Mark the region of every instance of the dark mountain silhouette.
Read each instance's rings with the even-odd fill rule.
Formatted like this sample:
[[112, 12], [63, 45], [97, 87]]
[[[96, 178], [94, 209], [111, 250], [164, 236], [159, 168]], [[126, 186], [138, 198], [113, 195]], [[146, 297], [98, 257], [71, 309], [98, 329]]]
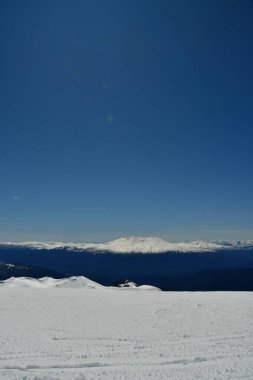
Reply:
[[[224, 250], [200, 253], [192, 252], [144, 253], [118, 254], [110, 252], [97, 253], [93, 250], [77, 251], [63, 248], [49, 249], [37, 249], [32, 247], [0, 246], [0, 260], [11, 263], [19, 263], [29, 268], [25, 271], [15, 272], [15, 268], [10, 271], [5, 270], [9, 277], [17, 275], [21, 276], [44, 277], [42, 276], [63, 277], [82, 275], [101, 284], [109, 286], [118, 283], [127, 278], [138, 284], [149, 284], [167, 290], [253, 290], [253, 249]], [[32, 266], [40, 269], [35, 270]]]
[[0, 281], [6, 280], [7, 279], [11, 277], [31, 277], [35, 278], [48, 277], [60, 278], [63, 276], [62, 275], [50, 269], [37, 267], [33, 266], [18, 264], [17, 263], [13, 264], [6, 263], [0, 262]]

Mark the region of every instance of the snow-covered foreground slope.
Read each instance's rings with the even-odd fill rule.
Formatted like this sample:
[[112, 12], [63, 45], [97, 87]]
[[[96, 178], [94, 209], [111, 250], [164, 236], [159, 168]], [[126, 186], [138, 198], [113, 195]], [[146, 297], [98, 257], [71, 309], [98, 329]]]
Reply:
[[75, 379], [82, 380], [101, 379], [105, 380], [122, 379], [193, 379], [253, 379], [253, 293], [194, 293], [152, 292], [110, 289], [106, 288], [95, 289], [79, 288], [28, 288], [1, 286], [0, 291], [0, 378], [9, 380], [18, 379], [46, 380], [51, 379]]

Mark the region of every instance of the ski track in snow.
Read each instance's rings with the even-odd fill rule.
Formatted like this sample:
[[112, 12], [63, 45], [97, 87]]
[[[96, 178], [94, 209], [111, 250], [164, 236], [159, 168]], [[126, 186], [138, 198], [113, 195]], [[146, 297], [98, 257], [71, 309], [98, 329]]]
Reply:
[[245, 292], [224, 292], [196, 293], [154, 292], [108, 289], [38, 288], [0, 287], [0, 379], [44, 380], [69, 379], [83, 380], [100, 379], [106, 380], [121, 379], [179, 379], [183, 380], [208, 379], [253, 379], [253, 294]]

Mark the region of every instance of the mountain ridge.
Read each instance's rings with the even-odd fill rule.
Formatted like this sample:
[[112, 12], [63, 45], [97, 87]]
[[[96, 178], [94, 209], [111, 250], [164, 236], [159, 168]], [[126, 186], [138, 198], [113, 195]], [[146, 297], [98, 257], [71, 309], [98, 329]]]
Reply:
[[216, 252], [222, 250], [248, 249], [253, 248], [253, 240], [233, 241], [235, 240], [218, 240], [216, 241], [200, 240], [188, 242], [171, 243], [158, 237], [146, 237], [131, 236], [127, 237], [124, 237], [111, 241], [103, 243], [86, 243], [64, 242], [41, 242], [37, 241], [17, 242], [4, 242], [0, 243], [0, 246], [15, 247], [27, 247], [27, 248], [51, 250], [56, 249], [64, 249], [78, 251], [110, 252], [126, 254], [129, 253], [155, 253], [178, 252]]
[[17, 263], [7, 263], [0, 261], [0, 281], [6, 280], [7, 279], [11, 277], [31, 277], [38, 278], [42, 277], [47, 276], [58, 278], [62, 277], [61, 276], [58, 272], [51, 269], [41, 267], [37, 266]]

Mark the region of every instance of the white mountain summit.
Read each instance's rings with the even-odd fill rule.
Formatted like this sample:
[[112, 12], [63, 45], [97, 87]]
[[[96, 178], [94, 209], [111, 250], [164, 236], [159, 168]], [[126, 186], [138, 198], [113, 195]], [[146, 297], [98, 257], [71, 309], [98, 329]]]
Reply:
[[253, 247], [253, 241], [198, 241], [188, 242], [172, 243], [157, 237], [138, 237], [133, 236], [129, 237], [123, 237], [110, 242], [100, 243], [77, 243], [71, 242], [67, 243], [63, 242], [40, 242], [34, 241], [30, 242], [10, 243], [0, 243], [0, 245], [32, 248], [39, 249], [66, 249], [70, 250], [102, 252], [104, 251], [116, 253], [121, 253], [125, 254], [130, 253], [152, 253], [175, 252], [213, 252], [223, 250], [248, 249]]

